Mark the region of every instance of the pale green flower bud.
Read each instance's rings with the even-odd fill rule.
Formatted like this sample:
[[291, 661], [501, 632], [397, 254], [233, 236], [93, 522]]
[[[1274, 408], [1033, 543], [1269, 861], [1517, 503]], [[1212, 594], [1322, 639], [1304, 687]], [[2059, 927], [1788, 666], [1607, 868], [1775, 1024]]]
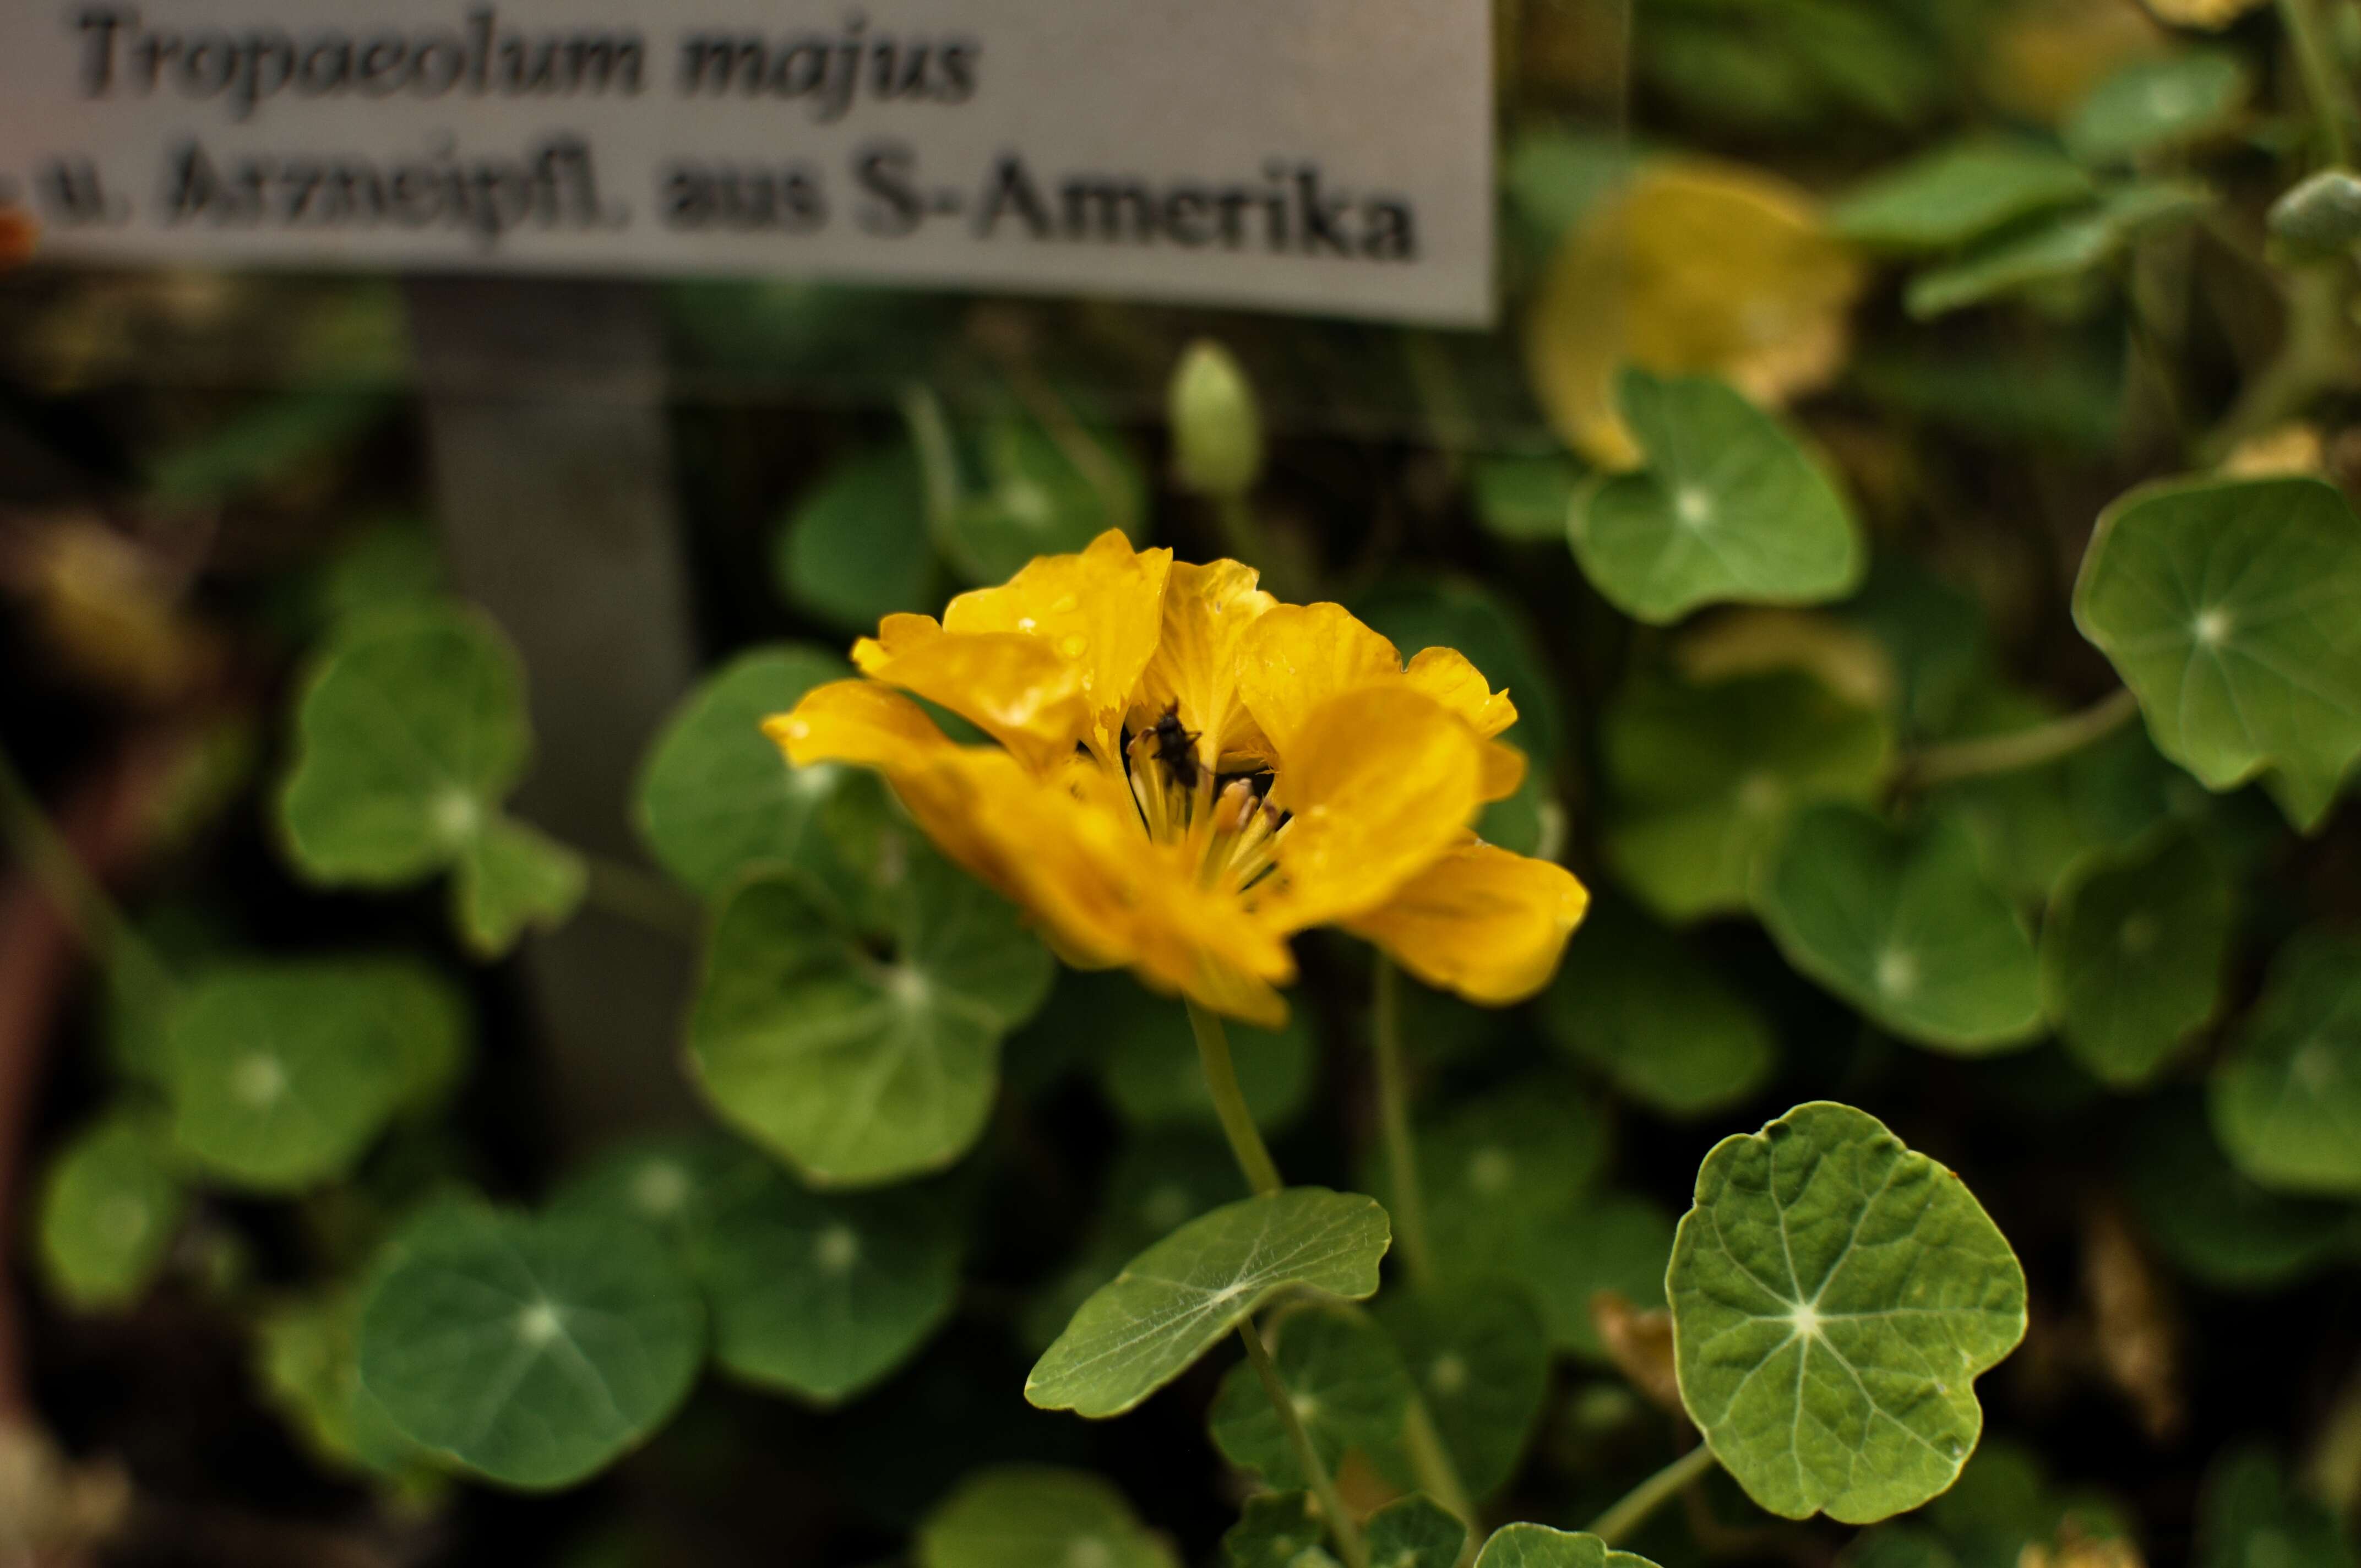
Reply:
[[1263, 448], [1260, 416], [1252, 388], [1234, 356], [1218, 343], [1202, 338], [1186, 349], [1172, 378], [1168, 401], [1174, 448], [1174, 466], [1179, 482], [1190, 491], [1220, 500], [1242, 497], [1255, 486], [1262, 466]]

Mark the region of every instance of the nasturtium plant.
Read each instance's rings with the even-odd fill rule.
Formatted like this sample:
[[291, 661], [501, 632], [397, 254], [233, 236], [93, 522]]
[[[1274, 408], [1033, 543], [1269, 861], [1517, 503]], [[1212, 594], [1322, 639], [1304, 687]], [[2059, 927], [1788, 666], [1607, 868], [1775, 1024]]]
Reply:
[[1677, 923], [1747, 908], [1759, 861], [1799, 808], [1824, 801], [1872, 801], [1892, 762], [1892, 731], [1881, 716], [1843, 697], [1803, 671], [1783, 670], [1741, 675], [1700, 685], [1656, 678], [1635, 684], [1602, 718], [1603, 768], [1612, 795], [1604, 849], [1631, 890], [1659, 916]]
[[1284, 1290], [1303, 1288], [1347, 1299], [1366, 1299], [1378, 1288], [1378, 1265], [1391, 1238], [1387, 1212], [1368, 1198], [1305, 1186], [1231, 1203], [1191, 1221], [1134, 1258], [1118, 1276], [1084, 1301], [1065, 1331], [1038, 1361], [1025, 1387], [1027, 1399], [1043, 1409], [1069, 1409], [1088, 1418], [1121, 1415], [1176, 1376], [1272, 1297]]
[[1565, 540], [1584, 475], [1580, 466], [1557, 455], [1494, 457], [1477, 465], [1471, 475], [1474, 505], [1484, 526], [1501, 539], [1521, 543], [1557, 543]]
[[1962, 825], [1941, 818], [1919, 828], [1896, 828], [1857, 807], [1831, 804], [1802, 813], [1759, 872], [1755, 906], [1790, 963], [1898, 1035], [1936, 1048], [1971, 1055], [2028, 1044], [2044, 1027], [2036, 945], [2015, 911], [1985, 877], [1974, 842]]
[[388, 1124], [409, 1096], [432, 1091], [456, 1047], [435, 1044], [433, 992], [420, 995], [420, 978], [408, 969], [347, 960], [281, 961], [228, 967], [201, 981], [180, 1006], [171, 1034], [172, 1138], [188, 1158], [214, 1179], [262, 1191], [294, 1191], [324, 1180], [347, 1168]]
[[1620, 384], [1619, 404], [1646, 461], [1642, 471], [1605, 478], [1576, 506], [1570, 533], [1575, 554], [1591, 581], [1615, 607], [1648, 624], [1664, 624], [1714, 602], [1812, 603], [1842, 598], [1859, 584], [1865, 558], [1860, 532], [1841, 494], [1818, 462], [1738, 390], [1708, 377], [1663, 378], [1630, 368]]
[[823, 814], [849, 781], [842, 769], [789, 770], [760, 731], [761, 719], [818, 684], [844, 676], [849, 668], [838, 654], [815, 647], [780, 643], [749, 651], [710, 676], [681, 705], [653, 745], [639, 782], [635, 811], [640, 832], [661, 865], [683, 884], [707, 896], [718, 896], [752, 868], [774, 865], [825, 868], [828, 847]]
[[2229, 1051], [2213, 1066], [2209, 1085], [2214, 1127], [2230, 1159], [2258, 1183], [2286, 1192], [2361, 1196], [2361, 944], [2343, 933], [2306, 931], [2292, 938], [2273, 963], [2264, 994], [2240, 1027]]
[[2229, 1568], [2252, 1563], [2259, 1557], [2310, 1568], [2351, 1568], [2360, 1558], [2345, 1527], [2334, 1511], [2290, 1477], [2281, 1461], [2259, 1444], [2248, 1443], [2237, 1446], [2215, 1460], [2209, 1471], [2199, 1506], [2195, 1562], [2211, 1568]]
[[[1522, 1079], [1449, 1108], [1420, 1124], [1415, 1135], [1419, 1177], [1439, 1256], [1449, 1272], [1493, 1272], [1526, 1249], [1533, 1224], [1561, 1212], [1597, 1183], [1611, 1155], [1610, 1127], [1598, 1102], [1571, 1074], [1551, 1073]], [[1389, 1177], [1373, 1173], [1369, 1184], [1381, 1199], [1394, 1197]]]
[[581, 898], [587, 874], [576, 852], [504, 817], [503, 802], [525, 772], [531, 741], [522, 670], [516, 653], [486, 618], [460, 608], [431, 604], [356, 617], [336, 630], [306, 680], [297, 712], [294, 760], [280, 796], [280, 823], [295, 866], [323, 884], [392, 889], [452, 871], [455, 922], [470, 946], [487, 957], [505, 951], [526, 925], [557, 924]]
[[2096, 166], [2125, 161], [2225, 134], [2245, 105], [2251, 85], [2248, 71], [2235, 56], [2221, 51], [2200, 50], [2133, 63], [2109, 76], [2082, 99], [2063, 128], [2066, 145], [2076, 158]]
[[1675, 1239], [1675, 1216], [1650, 1196], [1609, 1190], [1564, 1204], [1532, 1222], [1509, 1267], [1539, 1304], [1554, 1347], [1585, 1361], [1608, 1360], [1592, 1312], [1593, 1299], [1600, 1290], [1611, 1290], [1646, 1310], [1664, 1304], [1666, 1266]]
[[[1082, 549], [1104, 530], [1134, 531], [1143, 510], [1144, 479], [1132, 457], [1104, 433], [1068, 422], [1058, 428], [1014, 412], [985, 423], [968, 444], [976, 483], [959, 477], [957, 494], [931, 503], [935, 543], [960, 575], [972, 582], [989, 583], [1007, 578], [1035, 557]], [[926, 477], [930, 488], [943, 481], [931, 471]], [[934, 455], [938, 467], [959, 459]]]
[[924, 475], [915, 448], [904, 441], [862, 450], [839, 463], [818, 484], [800, 496], [781, 522], [773, 544], [773, 570], [787, 598], [832, 626], [858, 630], [892, 613], [920, 609], [928, 600], [937, 570], [927, 547], [928, 508]]
[[1682, 1222], [1667, 1281], [1681, 1397], [1719, 1461], [1759, 1505], [1780, 1516], [1867, 1523], [1916, 1507], [1949, 1486], [1975, 1446], [1983, 1420], [1972, 1383], [2011, 1351], [2026, 1332], [2026, 1278], [2005, 1240], [1957, 1176], [1904, 1145], [1869, 1114], [1818, 1102], [1798, 1107], [1753, 1135], [1731, 1136], [1714, 1147], [1699, 1171], [1695, 1205]]
[[2273, 1191], [2231, 1164], [2214, 1137], [2202, 1103], [2195, 1096], [2153, 1101], [2126, 1131], [2118, 1156], [2123, 1190], [2147, 1235], [2173, 1263], [2205, 1283], [2226, 1289], [2266, 1291], [2307, 1277], [2342, 1259], [2361, 1257], [2361, 1210], [2349, 1202]]
[[2211, 192], [2186, 181], [2137, 181], [2103, 192], [2092, 205], [2064, 210], [2026, 226], [2003, 229], [1956, 258], [1914, 276], [1905, 292], [1905, 305], [1912, 317], [1927, 320], [2000, 298], [2081, 278], [2114, 260], [2140, 236], [2191, 218], [2212, 203]]
[[688, 1393], [707, 1348], [705, 1311], [686, 1272], [655, 1233], [611, 1216], [580, 1213], [538, 1217], [458, 1201], [432, 1208], [396, 1236], [368, 1286], [359, 1324], [358, 1368], [362, 1385], [408, 1440], [496, 1481], [526, 1489], [566, 1486], [601, 1468], [659, 1427]]
[[1092, 1568], [1178, 1568], [1178, 1558], [1169, 1544], [1143, 1526], [1122, 1494], [1102, 1477], [1089, 1472], [1039, 1465], [1007, 1464], [987, 1468], [970, 1477], [927, 1519], [917, 1534], [917, 1568], [1044, 1568], [1048, 1565], [1088, 1565]]
[[1669, 1115], [1695, 1118], [1749, 1098], [1775, 1069], [1777, 1058], [1771, 1030], [1758, 1013], [1704, 958], [1636, 910], [1611, 908], [1593, 913], [1586, 940], [1569, 954], [1543, 1003], [1543, 1013], [1554, 1044], [1595, 1068], [1633, 1100]]
[[2283, 787], [2279, 799], [2300, 828], [2316, 828], [2361, 748], [2361, 521], [2337, 489], [2315, 478], [2176, 480], [2136, 491], [2100, 514], [2073, 592], [2076, 625], [2106, 654], [2137, 698], [2158, 748], [2213, 790], [2229, 789], [2271, 769]]
[[[1270, 1354], [1298, 1424], [1332, 1474], [1352, 1455], [1383, 1474], [1404, 1475], [1408, 1464], [1400, 1445], [1415, 1390], [1399, 1349], [1377, 1322], [1357, 1310], [1314, 1303], [1271, 1314], [1259, 1330], [1269, 1343]], [[1226, 1459], [1258, 1475], [1267, 1485], [1284, 1490], [1305, 1485], [1290, 1437], [1252, 1366], [1240, 1361], [1226, 1373], [1208, 1416], [1210, 1436]]]
[[1831, 228], [1844, 237], [1878, 248], [1906, 252], [1944, 250], [1970, 242], [2011, 222], [2086, 199], [2093, 188], [2089, 174], [2054, 146], [2020, 135], [1971, 134], [1880, 172], [1849, 192], [1828, 214]]
[[2231, 891], [2224, 874], [2200, 841], [2182, 831], [2169, 830], [2123, 853], [2096, 850], [2071, 867], [2052, 899], [2040, 938], [2041, 981], [2046, 1006], [2069, 1050], [2095, 1076], [2118, 1087], [2136, 1084], [2154, 1075], [2185, 1040], [2219, 1009], [2233, 920]]
[[1371, 1568], [1455, 1568], [1470, 1539], [1467, 1524], [1433, 1498], [1415, 1492], [1377, 1509], [1366, 1523], [1366, 1541]]
[[1584, 1532], [1568, 1532], [1534, 1523], [1520, 1522], [1503, 1526], [1488, 1539], [1476, 1560], [1475, 1568], [1654, 1568], [1648, 1559], [1612, 1548], [1598, 1536]]
[[1376, 1319], [1393, 1338], [1415, 1392], [1432, 1420], [1464, 1486], [1474, 1498], [1489, 1497], [1510, 1480], [1542, 1416], [1550, 1390], [1551, 1354], [1545, 1327], [1529, 1295], [1512, 1281], [1496, 1277], [1386, 1294], [1375, 1306]]
[[[1100, 1048], [1099, 1079], [1111, 1101], [1128, 1121], [1140, 1127], [1216, 1124], [1215, 1112], [1206, 1098], [1192, 1034], [1185, 1012], [1139, 988], [1127, 978], [1082, 975], [1062, 982], [1086, 990]], [[1314, 1043], [1305, 1021], [1293, 1015], [1278, 1031], [1242, 1026], [1232, 1032], [1241, 1091], [1257, 1123], [1267, 1129], [1281, 1128], [1303, 1109], [1314, 1074]]]
[[723, 1119], [821, 1185], [871, 1184], [943, 1168], [972, 1146], [991, 1111], [1001, 1038], [1041, 1004], [1050, 982], [1049, 957], [999, 899], [917, 843], [906, 844], [875, 925], [858, 923], [794, 876], [763, 876], [740, 885], [717, 911], [689, 1034], [690, 1058], [708, 1098]]
[[1262, 1492], [1247, 1496], [1241, 1508], [1239, 1519], [1223, 1537], [1223, 1568], [1335, 1568], [1336, 1560], [1322, 1544], [1328, 1531], [1309, 1492]]
[[79, 1310], [99, 1310], [127, 1305], [142, 1295], [161, 1266], [186, 1203], [186, 1193], [159, 1145], [159, 1133], [133, 1114], [116, 1113], [82, 1129], [52, 1161], [44, 1178], [38, 1221], [39, 1259], [47, 1280], [61, 1298]]

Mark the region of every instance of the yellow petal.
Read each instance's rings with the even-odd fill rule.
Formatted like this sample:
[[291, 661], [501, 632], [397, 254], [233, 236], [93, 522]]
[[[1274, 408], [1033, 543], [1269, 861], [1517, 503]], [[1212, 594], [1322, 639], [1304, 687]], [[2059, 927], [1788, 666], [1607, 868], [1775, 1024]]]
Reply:
[[1644, 168], [1624, 192], [1597, 203], [1561, 240], [1529, 320], [1526, 346], [1535, 389], [1559, 435], [1601, 465], [1630, 467], [1640, 456], [1615, 408], [1613, 380], [1625, 363], [1661, 372], [1707, 372], [1721, 376], [1758, 401], [1772, 405], [1825, 382], [1843, 364], [1849, 309], [1862, 282], [1862, 269], [1848, 248], [1821, 227], [1812, 198], [1800, 189], [1760, 171], [1697, 161], [1664, 161]]
[[1312, 715], [1337, 696], [1355, 688], [1398, 679], [1402, 665], [1393, 644], [1336, 604], [1279, 605], [1256, 619], [1239, 642], [1237, 692], [1270, 747], [1269, 760], [1284, 768]]
[[1471, 839], [1411, 881], [1379, 908], [1346, 923], [1347, 929], [1377, 944], [1422, 981], [1486, 1005], [1506, 1005], [1530, 997], [1549, 982], [1569, 937], [1586, 913], [1589, 894], [1565, 868]]
[[946, 608], [943, 628], [956, 634], [999, 633], [1036, 639], [1073, 669], [1091, 718], [1086, 738], [1104, 761], [1119, 753], [1121, 729], [1159, 639], [1171, 554], [1167, 548], [1135, 552], [1121, 532], [1109, 530], [1081, 553], [1036, 558], [1006, 584], [960, 595]]
[[1288, 744], [1281, 776], [1293, 814], [1278, 839], [1279, 885], [1257, 910], [1276, 928], [1290, 930], [1355, 916], [1378, 906], [1460, 841], [1481, 802], [1482, 741], [1460, 718], [1432, 698], [1397, 683], [1359, 687], [1330, 700], [1311, 714]]
[[887, 616], [875, 640], [863, 639], [853, 648], [854, 663], [866, 674], [932, 701], [972, 721], [1035, 771], [1045, 770], [1070, 753], [1090, 726], [1091, 713], [1082, 687], [1082, 671], [1039, 639], [1015, 633], [951, 634], [925, 615]]
[[[1405, 682], [1462, 717], [1477, 734], [1490, 740], [1511, 726], [1519, 716], [1507, 690], [1493, 692], [1484, 675], [1462, 654], [1452, 648], [1429, 647], [1413, 657], [1404, 672]], [[1522, 782], [1528, 766], [1523, 753], [1510, 745], [1496, 742], [1484, 748], [1483, 799], [1489, 802], [1513, 795]]]
[[851, 679], [822, 684], [807, 691], [793, 711], [766, 718], [763, 729], [797, 767], [822, 762], [840, 762], [884, 770], [919, 765], [952, 744], [932, 719], [910, 698], [871, 680]]
[[1238, 696], [1238, 674], [1243, 639], [1256, 620], [1279, 604], [1273, 597], [1258, 588], [1257, 570], [1232, 560], [1218, 560], [1206, 565], [1173, 562], [1163, 602], [1161, 637], [1144, 674], [1140, 699], [1130, 716], [1135, 729], [1150, 725], [1169, 708], [1176, 708], [1180, 725], [1198, 735], [1198, 752], [1205, 765], [1218, 767], [1223, 758], [1243, 759], [1266, 750], [1263, 740]]

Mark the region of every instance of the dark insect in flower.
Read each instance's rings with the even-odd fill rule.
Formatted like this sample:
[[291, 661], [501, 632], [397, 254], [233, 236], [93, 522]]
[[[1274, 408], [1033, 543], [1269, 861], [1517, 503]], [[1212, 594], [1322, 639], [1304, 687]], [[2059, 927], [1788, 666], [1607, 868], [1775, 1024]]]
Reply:
[[1177, 718], [1177, 702], [1167, 707], [1150, 730], [1156, 748], [1156, 757], [1184, 791], [1194, 791], [1198, 782], [1200, 766], [1195, 748], [1199, 734], [1184, 729]]

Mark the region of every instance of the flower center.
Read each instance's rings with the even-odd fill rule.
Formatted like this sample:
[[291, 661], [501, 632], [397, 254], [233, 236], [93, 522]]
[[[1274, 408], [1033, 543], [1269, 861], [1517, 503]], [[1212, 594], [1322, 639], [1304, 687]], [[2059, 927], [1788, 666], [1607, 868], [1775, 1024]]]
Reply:
[[1264, 790], [1252, 776], [1218, 779], [1199, 751], [1197, 735], [1180, 728], [1176, 716], [1169, 712], [1159, 723], [1134, 735], [1126, 749], [1128, 782], [1150, 841], [1181, 846], [1202, 885], [1241, 894], [1272, 869], [1286, 817], [1264, 799]]

